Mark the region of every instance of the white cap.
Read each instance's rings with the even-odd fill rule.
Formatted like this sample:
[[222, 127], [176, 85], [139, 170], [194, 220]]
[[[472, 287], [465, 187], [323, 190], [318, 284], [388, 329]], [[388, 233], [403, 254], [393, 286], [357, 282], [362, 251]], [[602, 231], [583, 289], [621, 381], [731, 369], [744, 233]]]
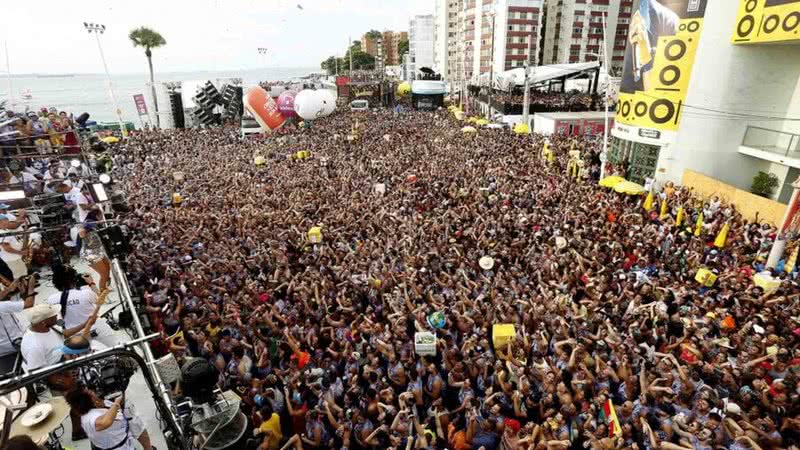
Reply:
[[44, 304], [39, 304], [25, 310], [25, 314], [28, 316], [29, 322], [33, 325], [37, 324], [45, 320], [58, 315], [60, 308], [58, 305]]
[[482, 269], [486, 270], [490, 270], [493, 268], [494, 262], [493, 258], [489, 256], [484, 256], [479, 259], [479, 265]]

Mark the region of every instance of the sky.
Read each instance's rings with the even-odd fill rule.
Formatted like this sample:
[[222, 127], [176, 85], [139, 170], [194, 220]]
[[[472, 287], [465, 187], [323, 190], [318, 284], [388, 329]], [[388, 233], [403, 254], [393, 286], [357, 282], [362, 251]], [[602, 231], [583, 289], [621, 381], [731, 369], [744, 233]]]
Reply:
[[[95, 38], [84, 29], [83, 22], [102, 23], [108, 28], [100, 38], [110, 72], [116, 74], [141, 72], [148, 69], [143, 49], [133, 48], [127, 36], [131, 29], [146, 26], [159, 31], [168, 43], [165, 47], [153, 50], [153, 64], [156, 72], [241, 70], [268, 67], [319, 67], [319, 63], [330, 55], [343, 55], [350, 37], [355, 40], [371, 29], [407, 31], [410, 18], [417, 14], [433, 14], [435, 0], [81, 0], [77, 1], [39, 0], [33, 3], [22, 1], [4, 1], [0, 21], [0, 39], [7, 44], [11, 73], [102, 73], [103, 68]], [[0, 75], [6, 72], [5, 50], [0, 46]], [[268, 55], [258, 55], [258, 47], [268, 48]]]

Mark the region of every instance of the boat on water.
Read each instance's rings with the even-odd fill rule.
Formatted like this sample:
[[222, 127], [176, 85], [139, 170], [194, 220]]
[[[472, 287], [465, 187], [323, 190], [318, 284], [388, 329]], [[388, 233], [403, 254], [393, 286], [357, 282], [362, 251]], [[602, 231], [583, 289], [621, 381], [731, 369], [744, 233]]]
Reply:
[[21, 97], [26, 100], [29, 100], [33, 98], [33, 96], [30, 90], [31, 89], [25, 89], [21, 91]]
[[36, 78], [71, 78], [75, 77], [75, 74], [38, 74], [37, 73]]

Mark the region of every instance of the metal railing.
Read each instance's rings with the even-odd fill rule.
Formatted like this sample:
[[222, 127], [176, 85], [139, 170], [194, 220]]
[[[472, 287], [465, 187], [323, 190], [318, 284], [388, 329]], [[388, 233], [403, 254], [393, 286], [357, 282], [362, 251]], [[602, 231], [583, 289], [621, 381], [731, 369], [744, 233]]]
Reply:
[[791, 133], [754, 126], [748, 126], [741, 145], [785, 156], [791, 157], [800, 158], [800, 134]]

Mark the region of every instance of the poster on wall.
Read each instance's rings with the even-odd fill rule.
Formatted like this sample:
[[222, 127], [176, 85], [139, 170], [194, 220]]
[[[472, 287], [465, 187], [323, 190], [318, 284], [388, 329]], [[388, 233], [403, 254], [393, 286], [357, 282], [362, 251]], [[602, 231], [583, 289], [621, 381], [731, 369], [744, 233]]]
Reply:
[[739, 0], [739, 4], [736, 23], [731, 39], [733, 44], [753, 44], [775, 42], [800, 41], [800, 0]]
[[673, 141], [679, 125], [697, 48], [702, 30], [707, 0], [635, 0], [628, 35], [619, 97], [612, 135], [618, 138], [653, 145], [663, 145]]

